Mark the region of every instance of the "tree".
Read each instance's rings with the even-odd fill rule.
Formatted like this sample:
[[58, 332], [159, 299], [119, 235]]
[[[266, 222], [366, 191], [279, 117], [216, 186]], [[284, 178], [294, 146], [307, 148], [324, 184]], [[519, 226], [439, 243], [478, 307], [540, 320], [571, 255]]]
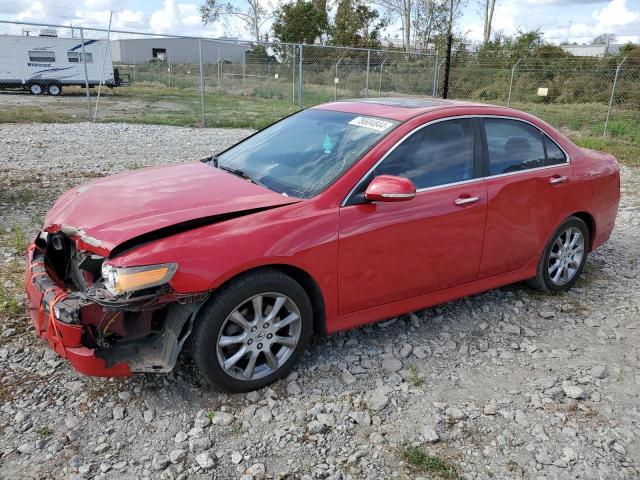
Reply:
[[283, 42], [298, 43], [306, 43], [313, 44], [317, 38], [327, 31], [328, 25], [328, 20], [326, 11], [319, 11], [312, 1], [298, 0], [294, 3], [288, 3], [281, 6], [275, 13], [275, 21], [273, 25], [273, 30], [276, 38]]
[[400, 19], [403, 38], [403, 47], [406, 52], [411, 51], [411, 46], [412, 19], [417, 7], [417, 0], [375, 0], [372, 2], [385, 9], [389, 20]]
[[378, 21], [379, 15], [377, 11], [369, 7], [360, 0], [339, 0], [332, 31], [332, 39], [331, 44], [339, 46], [348, 46], [364, 48], [378, 48], [381, 46], [380, 41], [380, 31], [385, 25], [384, 21]]
[[274, 17], [267, 12], [272, 11], [272, 6], [268, 4], [264, 6], [260, 0], [245, 0], [239, 3], [240, 5], [244, 4], [244, 6], [238, 6], [238, 2], [220, 2], [217, 0], [205, 0], [205, 2], [199, 9], [203, 23], [206, 25], [214, 22], [225, 16], [233, 16], [245, 23], [257, 42], [261, 40], [261, 29], [265, 22]]
[[616, 35], [612, 33], [605, 33], [599, 35], [594, 38], [591, 42], [592, 45], [607, 45], [611, 43], [616, 41]]
[[449, 11], [450, 6], [448, 0], [420, 0], [417, 7], [414, 17], [413, 25], [414, 37], [414, 48], [419, 43], [424, 48], [428, 48], [429, 45], [437, 43], [437, 38], [448, 35]]
[[483, 44], [485, 44], [490, 40], [491, 36], [492, 22], [495, 8], [496, 0], [479, 0], [483, 11]]

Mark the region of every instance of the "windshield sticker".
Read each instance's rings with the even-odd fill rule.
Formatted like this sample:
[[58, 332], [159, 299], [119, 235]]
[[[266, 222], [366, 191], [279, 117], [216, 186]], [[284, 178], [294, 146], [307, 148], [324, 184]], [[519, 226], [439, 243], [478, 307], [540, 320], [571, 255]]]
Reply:
[[328, 135], [325, 135], [324, 141], [322, 146], [325, 154], [331, 154], [333, 145]]
[[359, 117], [361, 116], [355, 118], [348, 122], [351, 125], [359, 126], [372, 129], [381, 132], [386, 130], [393, 126], [393, 122], [385, 121], [380, 119], [368, 117]]

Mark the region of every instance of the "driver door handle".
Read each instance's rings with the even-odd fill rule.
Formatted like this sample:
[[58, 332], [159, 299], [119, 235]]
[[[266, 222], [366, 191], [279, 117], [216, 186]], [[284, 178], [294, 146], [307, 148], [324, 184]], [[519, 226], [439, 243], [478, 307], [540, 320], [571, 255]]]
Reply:
[[569, 177], [565, 176], [554, 176], [549, 179], [549, 183], [553, 185], [563, 183], [567, 181]]
[[455, 205], [460, 206], [462, 206], [474, 203], [478, 201], [479, 201], [479, 197], [470, 196], [468, 197], [461, 197], [463, 196], [459, 197], [454, 201]]

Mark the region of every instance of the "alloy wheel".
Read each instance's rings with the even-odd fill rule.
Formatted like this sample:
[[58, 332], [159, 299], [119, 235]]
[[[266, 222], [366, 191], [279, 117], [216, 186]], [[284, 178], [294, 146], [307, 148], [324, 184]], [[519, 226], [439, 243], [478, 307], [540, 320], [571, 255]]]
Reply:
[[244, 381], [256, 380], [270, 375], [284, 365], [294, 352], [299, 342], [302, 328], [302, 322], [299, 308], [290, 298], [279, 293], [270, 292], [253, 296], [243, 301], [229, 314], [223, 323], [218, 335], [216, 348], [217, 360], [224, 371], [233, 378]]
[[569, 227], [560, 233], [554, 243], [549, 255], [548, 270], [549, 277], [552, 283], [558, 286], [564, 285], [572, 280], [580, 268], [584, 254], [585, 241], [582, 233], [577, 227]]

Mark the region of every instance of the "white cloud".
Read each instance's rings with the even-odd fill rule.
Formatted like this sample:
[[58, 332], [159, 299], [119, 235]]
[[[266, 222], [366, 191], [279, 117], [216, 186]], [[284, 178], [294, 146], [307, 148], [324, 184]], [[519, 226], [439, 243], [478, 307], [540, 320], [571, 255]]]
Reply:
[[593, 17], [598, 21], [596, 28], [599, 31], [610, 30], [614, 31], [616, 27], [618, 27], [633, 24], [639, 20], [640, 20], [640, 11], [633, 11], [628, 9], [626, 0], [611, 0], [611, 2], [599, 11], [597, 10], [593, 13]]

